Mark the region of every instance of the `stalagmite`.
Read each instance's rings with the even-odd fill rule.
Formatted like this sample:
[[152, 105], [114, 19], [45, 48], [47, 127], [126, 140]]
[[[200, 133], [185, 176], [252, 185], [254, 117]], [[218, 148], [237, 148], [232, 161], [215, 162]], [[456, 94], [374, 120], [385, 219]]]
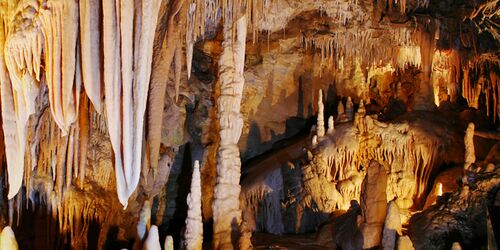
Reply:
[[142, 249], [147, 250], [161, 250], [161, 247], [159, 239], [158, 227], [156, 225], [152, 225], [148, 233], [148, 235], [145, 241]]
[[455, 242], [453, 242], [451, 250], [462, 250], [462, 248], [460, 244], [461, 243]]
[[11, 250], [16, 250], [18, 249], [18, 245], [13, 231], [10, 226], [6, 226], [2, 231], [0, 235], [0, 249]]
[[363, 249], [366, 249], [380, 246], [382, 237], [382, 229], [386, 216], [387, 200], [386, 196], [387, 176], [384, 167], [372, 159], [367, 169], [367, 173], [363, 182], [361, 193], [361, 202], [360, 204], [363, 211], [363, 215], [364, 221], [361, 227], [361, 231], [363, 236]]
[[387, 210], [387, 214], [385, 220], [383, 232], [382, 245], [383, 249], [391, 250], [396, 248], [396, 240], [398, 235], [401, 235], [401, 228], [402, 228], [400, 215], [398, 206], [394, 201], [390, 201], [388, 205]]
[[325, 133], [324, 122], [324, 112], [323, 95], [321, 90], [319, 90], [318, 93], [318, 107], [317, 124], [316, 129], [317, 127], [317, 137], [319, 138], [323, 137]]
[[194, 164], [192, 177], [191, 184], [191, 190], [187, 197], [188, 211], [186, 221], [185, 244], [186, 249], [191, 250], [195, 250], [202, 249], [203, 237], [203, 225], [202, 221], [201, 200], [201, 192], [200, 173], [200, 169], [199, 162], [196, 160]]
[[465, 147], [465, 162], [464, 166], [465, 170], [469, 170], [470, 166], [474, 163], [475, 163], [476, 159], [474, 145], [474, 139], [473, 141], [474, 135], [474, 123], [469, 123], [465, 133], [464, 141]]
[[348, 120], [347, 114], [345, 113], [345, 109], [343, 104], [342, 101], [343, 100], [340, 100], [337, 107], [337, 122], [342, 123], [347, 122]]
[[411, 240], [408, 236], [405, 235], [398, 238], [397, 245], [397, 250], [414, 250], [413, 244]]
[[[217, 174], [213, 205], [214, 231], [213, 245], [215, 249], [232, 249], [235, 247], [232, 242], [236, 242], [233, 237], [237, 237], [239, 225], [241, 222], [241, 212], [239, 204], [240, 186], [239, 181], [241, 172], [241, 166], [239, 149], [237, 145], [240, 137], [243, 125], [242, 117], [240, 111], [240, 106], [243, 90], [245, 80], [243, 75], [245, 59], [245, 50], [247, 29], [247, 18], [244, 14], [234, 22], [233, 17], [224, 12], [224, 24], [223, 28], [224, 40], [222, 44], [222, 53], [219, 60], [220, 86], [221, 91], [218, 103], [218, 111], [220, 127], [220, 145], [217, 157]], [[233, 37], [233, 29], [236, 29], [235, 37]]]
[[96, 46], [100, 43], [100, 30], [99, 26], [100, 22], [100, 1], [96, 0], [80, 0], [80, 41], [82, 53], [81, 64], [82, 62], [82, 75], [85, 91], [97, 112], [101, 112], [101, 64], [100, 60], [101, 56], [100, 46]]
[[311, 145], [314, 147], [318, 145], [318, 137], [317, 135], [313, 135], [312, 139], [311, 140]]
[[347, 120], [349, 121], [353, 121], [354, 115], [354, 107], [353, 103], [351, 99], [351, 97], [348, 97], [345, 108], [345, 112], [347, 116]]
[[173, 244], [174, 242], [172, 236], [168, 235], [167, 236], [164, 243], [164, 249], [167, 250], [174, 250]]
[[144, 203], [140, 213], [138, 225], [137, 223], [137, 236], [138, 234], [140, 240], [144, 240], [147, 231], [150, 230], [151, 224], [150, 219], [151, 221], [151, 202], [147, 199]]
[[328, 129], [327, 133], [329, 134], [333, 133], [335, 129], [334, 124], [334, 117], [332, 116], [330, 116], [328, 120]]
[[442, 188], [443, 186], [441, 182], [438, 182], [436, 186], [436, 197], [442, 196], [443, 192]]

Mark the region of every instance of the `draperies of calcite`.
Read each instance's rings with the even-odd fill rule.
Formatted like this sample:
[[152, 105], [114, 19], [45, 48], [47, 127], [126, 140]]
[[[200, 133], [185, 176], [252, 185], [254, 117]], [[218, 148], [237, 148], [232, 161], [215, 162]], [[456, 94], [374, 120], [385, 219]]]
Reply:
[[100, 31], [100, 0], [79, 0], [80, 26], [80, 40], [82, 55], [81, 61], [82, 69], [82, 76], [85, 90], [96, 111], [101, 112], [101, 62], [100, 57], [101, 59], [100, 41]]
[[222, 53], [219, 62], [220, 88], [220, 96], [218, 100], [218, 114], [220, 126], [220, 145], [217, 157], [217, 174], [213, 205], [214, 231], [214, 249], [231, 249], [234, 247], [232, 243], [235, 235], [238, 235], [238, 228], [241, 221], [241, 212], [239, 204], [239, 197], [241, 188], [239, 183], [241, 171], [240, 152], [237, 144], [241, 135], [243, 123], [240, 108], [244, 82], [245, 80], [243, 75], [244, 69], [247, 26], [247, 19], [246, 14], [234, 21], [231, 15], [226, 15], [223, 28], [224, 36], [224, 40], [222, 44]]
[[105, 86], [107, 119], [111, 141], [115, 155], [115, 171], [118, 196], [121, 203], [126, 207], [130, 196], [134, 191], [139, 181], [142, 159], [142, 146], [144, 117], [151, 69], [153, 41], [161, 0], [138, 2], [131, 0], [124, 0], [120, 1], [103, 1], [103, 31], [104, 53], [104, 80]]
[[[22, 184], [24, 169], [24, 158], [26, 138], [26, 127], [29, 116], [34, 112], [35, 100], [38, 93], [38, 83], [34, 78], [39, 76], [38, 68], [40, 61], [31, 59], [40, 53], [40, 37], [36, 31], [32, 29], [25, 30], [23, 34], [15, 32], [23, 28], [9, 24], [9, 5], [6, 9], [2, 9], [0, 20], [0, 48], [3, 48], [0, 53], [0, 71], [2, 112], [8, 175], [9, 187], [8, 198], [11, 199], [17, 194]], [[27, 18], [26, 23], [32, 20]], [[18, 14], [13, 16], [17, 18]]]
[[478, 109], [484, 109], [485, 107], [486, 114], [495, 123], [500, 119], [500, 78], [498, 74], [498, 69], [500, 65], [500, 61], [497, 55], [488, 53], [489, 54], [483, 54], [474, 58], [462, 67], [463, 72], [462, 83], [462, 95], [467, 101], [469, 106]]
[[46, 7], [40, 11], [40, 18], [44, 40], [45, 74], [49, 91], [49, 98], [53, 118], [65, 135], [69, 132], [69, 126], [75, 122], [77, 118], [78, 109], [77, 102], [81, 83], [78, 79], [79, 75], [75, 74], [75, 69], [80, 66], [80, 62], [76, 58], [79, 16], [78, 11], [78, 2], [74, 0], [60, 1], [51, 0], [46, 3]]

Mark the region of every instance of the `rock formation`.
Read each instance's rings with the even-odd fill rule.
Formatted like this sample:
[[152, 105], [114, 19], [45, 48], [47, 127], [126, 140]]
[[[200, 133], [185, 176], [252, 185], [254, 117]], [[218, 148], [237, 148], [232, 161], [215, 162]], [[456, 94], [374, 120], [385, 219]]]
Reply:
[[159, 238], [158, 229], [156, 225], [152, 225], [149, 231], [148, 230], [148, 235], [145, 241], [142, 249], [149, 250], [161, 250], [160, 240]]
[[413, 244], [411, 240], [408, 236], [401, 236], [403, 237], [399, 237], [397, 243], [397, 250], [412, 250], [414, 249]]
[[317, 137], [320, 138], [324, 136], [325, 135], [324, 118], [324, 110], [323, 95], [321, 90], [319, 90], [318, 95], [318, 106], [317, 125], [316, 127], [317, 131]]
[[[224, 32], [224, 41], [222, 45], [223, 50], [219, 61], [220, 83], [220, 96], [218, 102], [218, 110], [220, 129], [220, 145], [217, 157], [217, 176], [214, 194], [213, 210], [214, 224], [214, 248], [233, 249], [232, 239], [237, 238], [239, 225], [241, 222], [241, 211], [239, 205], [240, 184], [239, 183], [241, 167], [239, 148], [237, 146], [243, 124], [240, 111], [240, 104], [245, 80], [243, 76], [245, 56], [245, 50], [247, 29], [247, 16], [243, 15], [235, 20], [225, 12], [223, 34]], [[236, 29], [236, 33], [232, 32]]]
[[334, 120], [333, 116], [330, 116], [328, 120], [328, 129], [327, 133], [329, 134], [333, 133], [335, 129], [334, 124]]
[[165, 240], [164, 247], [165, 250], [174, 250], [173, 244], [173, 240], [172, 236], [168, 235]]
[[[0, 0], [0, 167], [5, 170], [0, 181], [0, 225], [9, 239], [15, 231], [20, 249], [104, 249], [141, 248], [160, 249], [160, 238], [169, 233], [164, 248], [183, 247], [200, 250], [202, 241], [216, 249], [287, 248], [346, 248], [381, 247], [388, 249], [450, 249], [455, 241], [465, 248], [486, 248], [485, 222], [493, 222], [498, 196], [499, 134], [497, 130], [500, 119], [499, 1], [408, 0], [398, 1], [338, 0], [252, 0], [230, 1], [202, 0], [141, 1], [129, 0]], [[202, 159], [203, 165], [191, 169], [194, 159]], [[203, 226], [214, 226], [203, 234]]]
[[365, 249], [380, 246], [381, 242], [384, 223], [386, 217], [387, 197], [386, 193], [387, 177], [385, 170], [382, 165], [375, 161], [371, 161], [367, 169], [367, 173], [361, 189], [361, 208], [363, 212], [363, 223], [361, 226], [361, 230], [363, 237], [363, 248]]
[[0, 249], [18, 250], [18, 245], [13, 231], [12, 230], [10, 226], [5, 226], [7, 227], [4, 227], [0, 235]]
[[345, 108], [345, 112], [347, 116], [347, 120], [349, 121], [353, 121], [354, 117], [354, 105], [350, 96], [347, 99]]
[[399, 209], [397, 205], [394, 201], [390, 201], [387, 207], [387, 211], [383, 229], [382, 245], [383, 249], [396, 249], [397, 243], [397, 237], [402, 234], [401, 230], [402, 228], [400, 214]]
[[476, 159], [474, 145], [474, 127], [475, 127], [473, 123], [469, 123], [467, 129], [465, 133], [464, 141], [465, 147], [465, 161], [464, 168], [465, 170], [469, 170], [471, 165], [475, 163]]
[[187, 197], [187, 203], [189, 208], [188, 213], [186, 220], [185, 244], [185, 248], [190, 250], [194, 249], [196, 250], [202, 248], [203, 238], [203, 228], [201, 208], [201, 192], [200, 177], [199, 162], [195, 160], [193, 168], [193, 173], [191, 181], [191, 187], [190, 192]]

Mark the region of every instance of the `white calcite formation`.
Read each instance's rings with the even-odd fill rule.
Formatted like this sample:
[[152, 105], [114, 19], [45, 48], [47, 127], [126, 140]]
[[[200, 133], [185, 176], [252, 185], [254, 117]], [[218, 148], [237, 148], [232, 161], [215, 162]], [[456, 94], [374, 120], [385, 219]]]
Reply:
[[40, 12], [40, 18], [44, 41], [44, 45], [43, 52], [45, 56], [45, 76], [49, 92], [49, 98], [52, 114], [55, 121], [62, 130], [64, 135], [68, 133], [71, 125], [77, 120], [78, 103], [81, 84], [81, 74], [75, 72], [80, 72], [80, 61], [77, 57], [77, 45], [79, 16], [78, 3], [74, 0], [67, 1], [48, 1], [46, 8], [42, 8]]
[[161, 246], [159, 237], [158, 228], [156, 225], [152, 225], [149, 231], [148, 230], [148, 235], [143, 245], [143, 248], [141, 249], [148, 250], [161, 250]]
[[79, 0], [80, 26], [80, 34], [81, 62], [82, 78], [85, 90], [96, 111], [100, 112], [102, 108], [101, 93], [101, 82], [102, 78], [101, 71], [101, 63], [100, 58], [102, 54], [101, 47], [96, 45], [100, 43], [101, 39], [100, 24], [99, 13], [100, 15], [100, 7], [99, 0]]
[[115, 156], [115, 173], [117, 185], [117, 191], [120, 202], [126, 207], [130, 196], [136, 188], [139, 181], [141, 167], [144, 118], [148, 93], [152, 59], [153, 41], [161, 0], [147, 1], [142, 4], [129, 0], [124, 0], [119, 4], [115, 4], [108, 1], [103, 1], [103, 31], [104, 53], [104, 78], [107, 118], [110, 138]]
[[[151, 68], [153, 43], [159, 8], [162, 0], [148, 1], [143, 4], [130, 0], [102, 2], [102, 20], [103, 34], [99, 32], [101, 26], [99, 1], [87, 0], [79, 2], [74, 0], [64, 1], [49, 0], [41, 4], [35, 1], [22, 1], [17, 4], [3, 4], [1, 13], [3, 21], [2, 40], [2, 56], [2, 111], [7, 148], [7, 158], [9, 171], [9, 198], [13, 197], [22, 185], [24, 148], [26, 137], [26, 124], [30, 115], [35, 112], [35, 104], [40, 84], [47, 84], [51, 113], [63, 136], [70, 135], [69, 159], [73, 159], [73, 154], [80, 151], [74, 145], [73, 125], [77, 121], [82, 80], [88, 95], [97, 112], [101, 112], [101, 79], [104, 79], [108, 125], [115, 156], [116, 175], [118, 196], [122, 204], [126, 206], [128, 198], [137, 186], [140, 177], [144, 118]], [[68, 185], [72, 171], [72, 165], [67, 165], [67, 171], [57, 171], [57, 178], [66, 178]], [[43, 73], [41, 68], [42, 55], [44, 64]], [[100, 71], [103, 62], [105, 71]], [[103, 53], [99, 48], [102, 41]], [[105, 58], [101, 64], [101, 54]]]
[[240, 152], [237, 144], [241, 135], [243, 124], [240, 108], [244, 84], [245, 80], [243, 76], [245, 59], [245, 52], [247, 29], [247, 19], [246, 15], [240, 16], [235, 22], [230, 15], [225, 15], [223, 30], [224, 34], [224, 40], [222, 46], [222, 53], [219, 60], [220, 96], [218, 100], [218, 110], [220, 129], [220, 144], [217, 156], [217, 175], [214, 193], [214, 200], [212, 205], [214, 222], [214, 239], [213, 244], [215, 249], [231, 249], [234, 247], [232, 243], [232, 237], [238, 229], [241, 219], [241, 212], [239, 204], [239, 197], [241, 188], [239, 183], [241, 171]]
[[15, 235], [11, 227], [10, 226], [6, 226], [2, 231], [0, 235], [0, 249], [11, 250], [16, 250], [18, 249], [18, 245], [16, 240]]
[[317, 137], [320, 138], [324, 136], [325, 135], [324, 118], [324, 110], [323, 95], [321, 90], [319, 90], [318, 95], [318, 106], [317, 125], [316, 127], [317, 131]]
[[473, 137], [474, 139], [474, 123], [469, 123], [465, 133], [464, 141], [465, 147], [465, 162], [464, 166], [465, 170], [469, 170], [470, 166], [474, 163], [475, 163], [476, 159], [475, 153], [474, 142]]
[[189, 250], [195, 250], [202, 249], [203, 237], [203, 225], [202, 221], [201, 200], [201, 190], [200, 169], [199, 162], [196, 160], [194, 164], [192, 177], [191, 182], [191, 190], [187, 197], [188, 212], [186, 220], [185, 243], [185, 248]]
[[[32, 5], [28, 3], [24, 3], [15, 10], [10, 8], [10, 4], [6, 9], [2, 8], [0, 12], [0, 18], [2, 21], [0, 25], [0, 69], [1, 93], [1, 102], [6, 155], [9, 186], [8, 198], [11, 199], [16, 195], [22, 185], [24, 169], [24, 157], [26, 141], [26, 128], [29, 116], [35, 112], [35, 101], [38, 94], [40, 75], [40, 59], [42, 47], [42, 37], [39, 29], [33, 26], [34, 19], [37, 9], [37, 4]], [[18, 21], [18, 23], [10, 23], [11, 20]], [[27, 10], [24, 15], [22, 14], [24, 10]], [[23, 25], [19, 25], [21, 20]]]
[[332, 116], [330, 116], [328, 120], [328, 128], [327, 133], [329, 134], [333, 133], [335, 129], [334, 124], [334, 117]]

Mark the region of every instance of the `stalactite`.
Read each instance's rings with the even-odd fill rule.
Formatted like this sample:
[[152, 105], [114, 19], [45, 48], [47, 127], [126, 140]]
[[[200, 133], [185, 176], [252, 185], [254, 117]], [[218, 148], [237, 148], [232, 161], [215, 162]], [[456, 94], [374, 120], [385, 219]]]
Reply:
[[[39, 72], [41, 51], [41, 36], [36, 27], [33, 27], [33, 16], [27, 16], [23, 23], [29, 22], [29, 25], [22, 27], [17, 27], [18, 23], [9, 23], [10, 17], [17, 21], [22, 16], [15, 11], [12, 18], [9, 15], [9, 10], [2, 9], [0, 29], [0, 46], [2, 49], [0, 53], [0, 71], [3, 126], [6, 149], [8, 181], [9, 181], [9, 189], [8, 198], [11, 199], [16, 195], [22, 184], [24, 171], [24, 159], [26, 140], [26, 128], [29, 116], [35, 112], [35, 100], [39, 92], [38, 81], [40, 76]], [[26, 8], [34, 8], [26, 3]]]
[[[154, 32], [156, 27], [158, 12], [161, 0], [143, 3], [142, 7], [135, 6], [133, 1], [124, 1], [118, 2], [114, 5], [110, 3], [103, 4], [104, 39], [105, 83], [107, 116], [111, 142], [115, 153], [115, 172], [117, 183], [117, 192], [121, 203], [126, 207], [130, 196], [134, 191], [139, 181], [141, 167], [142, 151], [143, 118], [145, 112], [151, 69]], [[135, 27], [135, 41], [139, 42], [134, 49], [133, 42], [134, 20], [129, 16], [134, 16], [139, 27]], [[138, 12], [134, 15], [134, 8]]]
[[[463, 75], [462, 80], [462, 95], [467, 101], [469, 106], [478, 109], [484, 109], [487, 116], [495, 123], [497, 123], [500, 117], [500, 83], [497, 71], [500, 64], [500, 60], [495, 55], [486, 53], [473, 58], [462, 66]], [[483, 96], [485, 101], [481, 100]]]
[[89, 140], [89, 106], [87, 98], [83, 97], [80, 103], [79, 118], [78, 126], [79, 130], [79, 144], [77, 145], [78, 149], [78, 153], [76, 155], [76, 159], [78, 159], [77, 166], [78, 171], [77, 172], [79, 183], [78, 181], [80, 187], [83, 187], [84, 182], [85, 178], [85, 170], [87, 163], [87, 156]]
[[101, 3], [97, 0], [82, 0], [79, 2], [80, 18], [80, 40], [82, 55], [81, 64], [82, 62], [82, 75], [86, 93], [97, 111], [100, 112], [102, 103], [101, 98], [101, 53], [100, 46], [96, 46], [100, 43], [100, 30], [99, 26], [100, 22], [100, 17]]
[[[237, 145], [241, 134], [243, 123], [240, 111], [240, 104], [242, 96], [244, 81], [243, 75], [245, 58], [245, 50], [247, 29], [247, 18], [244, 14], [235, 22], [228, 16], [224, 16], [224, 41], [222, 45], [223, 51], [219, 61], [219, 65], [221, 94], [218, 101], [218, 106], [219, 122], [221, 127], [220, 134], [221, 141], [217, 157], [217, 176], [214, 194], [213, 210], [214, 224], [214, 247], [218, 248], [233, 249], [232, 238], [237, 232], [241, 219], [241, 211], [239, 207], [239, 194], [241, 188], [239, 184], [240, 169], [241, 165], [239, 154], [239, 149]], [[233, 30], [236, 30], [236, 36], [233, 38]], [[222, 12], [226, 15], [228, 12]]]
[[157, 172], [159, 158], [161, 139], [161, 132], [163, 117], [163, 109], [165, 101], [165, 95], [167, 83], [164, 76], [169, 74], [171, 66], [178, 43], [181, 37], [181, 30], [176, 27], [182, 27], [186, 19], [187, 11], [187, 5], [185, 0], [175, 0], [177, 1], [169, 2], [171, 6], [168, 19], [166, 35], [166, 39], [162, 38], [161, 39], [162, 48], [160, 52], [161, 54], [155, 57], [155, 60], [152, 65], [153, 70], [151, 77], [151, 82], [149, 87], [148, 104], [148, 125], [147, 138], [149, 149], [149, 160], [153, 173]]
[[[332, 64], [338, 69], [342, 68], [344, 62], [355, 62], [359, 60], [361, 65], [375, 66], [384, 65], [397, 59], [396, 61], [404, 64], [407, 58], [401, 54], [399, 47], [405, 48], [416, 46], [412, 35], [415, 31], [409, 27], [401, 27], [396, 29], [392, 28], [390, 32], [367, 28], [360, 30], [344, 30], [332, 31], [326, 34], [317, 34], [313, 32], [304, 32], [302, 38], [303, 46], [307, 49], [311, 48], [320, 51], [321, 59], [321, 65]], [[388, 42], [394, 46], [378, 47], [372, 45], [378, 43], [387, 44]]]
[[69, 132], [69, 126], [76, 121], [77, 111], [76, 102], [74, 95], [80, 92], [79, 86], [75, 85], [76, 50], [76, 46], [78, 31], [78, 5], [76, 1], [72, 0], [63, 2], [57, 1], [47, 1], [47, 7], [40, 11], [40, 18], [42, 25], [42, 29], [44, 36], [44, 43], [45, 67], [49, 91], [52, 114], [56, 122], [65, 135]]

